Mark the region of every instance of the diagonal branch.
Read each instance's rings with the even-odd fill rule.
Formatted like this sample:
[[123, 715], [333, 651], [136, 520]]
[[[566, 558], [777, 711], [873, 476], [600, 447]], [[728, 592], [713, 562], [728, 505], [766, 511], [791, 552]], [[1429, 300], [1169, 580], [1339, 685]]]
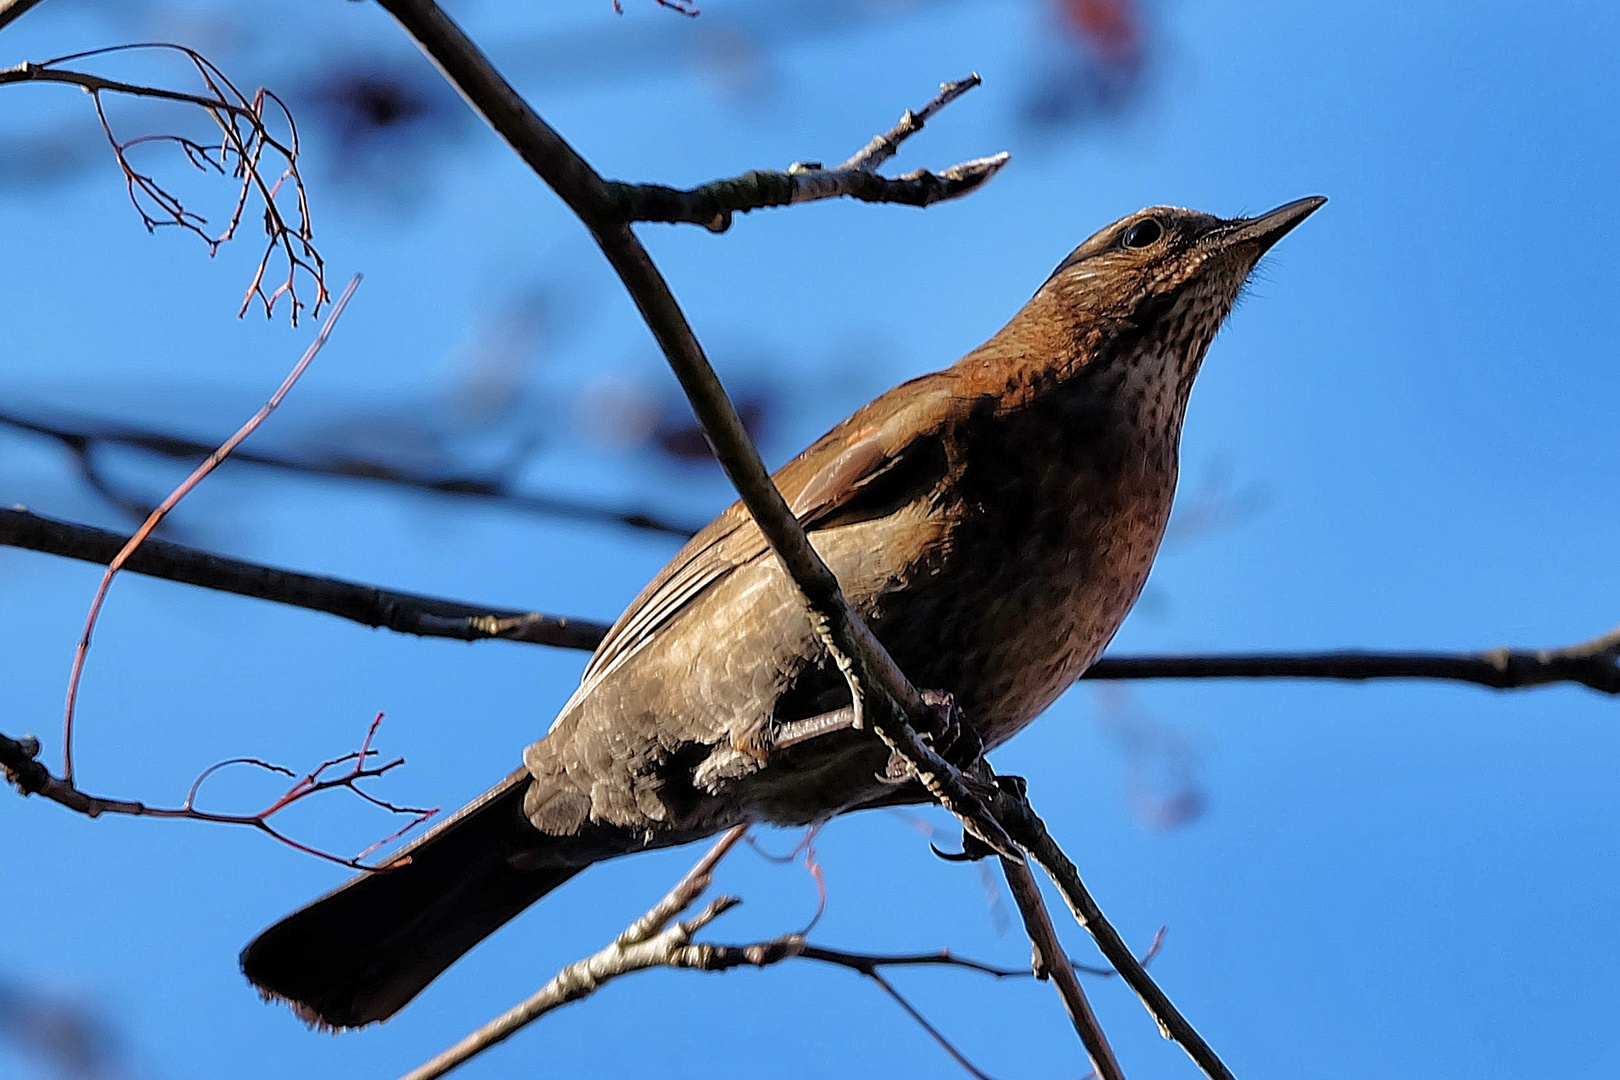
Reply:
[[4, 29], [8, 25], [39, 4], [43, 0], [0, 0], [0, 29]]
[[719, 896], [693, 919], [671, 923], [709, 888], [714, 868], [742, 837], [747, 827], [738, 825], [727, 832], [661, 900], [603, 949], [564, 968], [528, 999], [403, 1076], [400, 1080], [436, 1080], [555, 1009], [589, 996], [606, 983], [625, 974], [662, 966], [677, 966], [676, 956], [691, 943], [692, 934], [741, 901], [733, 897]]
[[1210, 1080], [1233, 1080], [1232, 1073], [1155, 982], [1104, 915], [1079, 876], [1078, 871], [1051, 836], [1027, 800], [1022, 782], [1014, 777], [1002, 777], [995, 812], [1021, 846], [1042, 866], [1064, 897], [1076, 921], [1092, 935], [1100, 951], [1141, 1000], [1165, 1037], [1177, 1041]]
[[1051, 980], [1057, 988], [1099, 1080], [1124, 1080], [1124, 1074], [1080, 985], [1075, 971], [1057, 936], [1036, 882], [1027, 862], [1010, 860], [1003, 857], [1000, 861], [1011, 892], [1023, 918], [1027, 934], [1034, 948], [1035, 977]]
[[870, 727], [907, 762], [935, 800], [962, 819], [967, 828], [1000, 852], [1016, 859], [1022, 857], [984, 805], [982, 794], [917, 735], [911, 722], [926, 718], [928, 706], [841, 593], [836, 577], [821, 559], [775, 485], [669, 287], [617, 207], [611, 189], [592, 167], [523, 100], [476, 45], [433, 0], [379, 0], [475, 109], [582, 220], [630, 294], [678, 378], [721, 463], [781, 563], [802, 594], [817, 632], [851, 683], [853, 700], [862, 704]]

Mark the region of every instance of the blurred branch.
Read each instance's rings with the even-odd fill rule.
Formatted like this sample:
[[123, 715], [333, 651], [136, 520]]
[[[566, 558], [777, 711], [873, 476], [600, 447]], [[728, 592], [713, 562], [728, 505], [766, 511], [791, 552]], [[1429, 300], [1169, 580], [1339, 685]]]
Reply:
[[860, 201], [923, 207], [969, 194], [989, 180], [1011, 158], [1006, 152], [957, 164], [937, 173], [921, 169], [892, 179], [878, 175], [875, 169], [894, 155], [904, 140], [919, 131], [933, 114], [983, 81], [976, 73], [956, 82], [943, 84], [939, 94], [918, 112], [908, 110], [891, 130], [875, 137], [866, 147], [835, 168], [825, 169], [818, 163], [797, 163], [785, 171], [753, 171], [686, 190], [656, 185], [607, 181], [607, 188], [626, 221], [700, 224], [716, 233], [729, 229], [734, 213], [847, 196]]
[[[236, 463], [256, 465], [301, 475], [362, 481], [433, 494], [484, 499], [521, 511], [566, 519], [606, 524], [686, 538], [697, 532], [693, 526], [665, 519], [651, 512], [616, 510], [570, 499], [520, 492], [502, 478], [418, 473], [386, 462], [362, 459], [321, 460], [261, 451], [240, 451], [231, 460]], [[170, 460], [192, 461], [211, 453], [214, 444], [150, 429], [58, 420], [50, 422], [0, 410], [0, 425], [58, 441], [74, 456], [79, 472], [96, 492], [126, 512], [139, 508], [139, 500], [117, 489], [95, 463], [93, 455], [100, 447], [123, 446]]]
[[8, 25], [39, 4], [43, 0], [0, 0], [0, 29], [4, 29]]
[[[463, 602], [272, 567], [165, 541], [149, 540], [130, 559], [126, 571], [326, 613], [368, 626], [419, 636], [469, 641], [496, 639], [593, 651], [609, 627], [598, 621]], [[1620, 693], [1620, 633], [1619, 629], [1586, 642], [1556, 649], [1498, 649], [1465, 653], [1345, 652], [1253, 655], [1102, 657], [1082, 677], [1097, 681], [1179, 678], [1333, 679], [1362, 681], [1389, 678], [1418, 678], [1465, 682], [1497, 689], [1522, 689], [1564, 682], [1578, 683], [1606, 693]], [[96, 563], [109, 562], [128, 538], [116, 532], [55, 520], [16, 508], [0, 510], [0, 544]]]
[[[296, 290], [300, 273], [314, 281], [314, 314], [328, 301], [323, 258], [313, 244], [308, 204], [299, 165], [298, 129], [286, 104], [271, 91], [260, 87], [251, 97], [244, 95], [218, 67], [195, 50], [173, 43], [145, 43], [90, 50], [39, 62], [24, 62], [0, 71], [0, 85], [25, 82], [48, 82], [78, 86], [90, 96], [105, 137], [124, 176], [129, 199], [149, 232], [171, 226], [199, 237], [213, 254], [234, 236], [254, 196], [262, 206], [267, 244], [237, 314], [242, 315], [257, 298], [269, 316], [282, 295], [288, 297], [294, 326], [304, 305]], [[240, 184], [222, 232], [205, 232], [206, 219], [186, 207], [176, 195], [132, 163], [129, 152], [139, 145], [162, 143], [176, 147], [195, 170], [232, 176]], [[199, 107], [213, 122], [221, 137], [215, 146], [181, 135], [153, 134], [123, 140], [115, 134], [105, 108], [104, 93], [151, 98]], [[60, 64], [122, 52], [143, 50], [168, 51], [186, 58], [207, 92], [198, 94], [108, 79], [88, 72], [63, 69]], [[278, 253], [287, 266], [286, 277], [272, 289], [264, 279]], [[266, 117], [274, 109], [288, 130], [284, 139], [272, 134]], [[278, 202], [285, 185], [290, 187], [294, 208], [290, 218]], [[8, 20], [0, 8], [0, 27]], [[278, 163], [267, 173], [266, 162]]]
[[[131, 572], [326, 613], [361, 624], [421, 636], [469, 641], [496, 638], [591, 651], [607, 632], [605, 623], [458, 602], [237, 560], [171, 542], [150, 539], [133, 554], [124, 568]], [[119, 533], [50, 519], [19, 509], [0, 509], [0, 544], [96, 563], [109, 563], [128, 539]]]

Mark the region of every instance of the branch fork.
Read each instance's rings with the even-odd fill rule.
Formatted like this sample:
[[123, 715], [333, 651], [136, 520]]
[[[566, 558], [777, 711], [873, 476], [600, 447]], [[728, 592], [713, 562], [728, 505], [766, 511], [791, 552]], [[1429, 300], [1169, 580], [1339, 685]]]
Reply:
[[921, 207], [963, 196], [977, 190], [1011, 159], [1006, 152], [962, 162], [935, 173], [922, 168], [896, 177], [883, 177], [875, 170], [895, 155], [904, 141], [919, 131], [934, 114], [982, 82], [976, 72], [961, 80], [943, 84], [937, 96], [918, 111], [907, 110], [893, 128], [874, 137], [865, 147], [834, 168], [826, 168], [819, 162], [797, 162], [785, 170], [754, 170], [685, 190], [659, 185], [606, 181], [607, 190], [626, 221], [698, 224], [717, 234], [729, 230], [735, 213], [841, 197], [876, 203], [892, 203]]

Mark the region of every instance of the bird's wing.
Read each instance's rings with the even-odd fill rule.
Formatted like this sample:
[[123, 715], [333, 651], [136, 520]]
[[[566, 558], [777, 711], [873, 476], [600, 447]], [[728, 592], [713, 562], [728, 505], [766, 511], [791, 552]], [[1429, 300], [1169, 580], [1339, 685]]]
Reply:
[[[944, 473], [944, 450], [939, 434], [958, 399], [953, 394], [954, 374], [947, 370], [915, 379], [885, 394], [834, 428], [773, 476], [780, 491], [806, 529], [817, 530], [883, 515]], [[735, 503], [694, 537], [630, 605], [598, 647], [582, 678], [581, 693], [629, 656], [703, 592], [725, 578], [731, 571], [764, 555], [769, 547], [744, 506]]]

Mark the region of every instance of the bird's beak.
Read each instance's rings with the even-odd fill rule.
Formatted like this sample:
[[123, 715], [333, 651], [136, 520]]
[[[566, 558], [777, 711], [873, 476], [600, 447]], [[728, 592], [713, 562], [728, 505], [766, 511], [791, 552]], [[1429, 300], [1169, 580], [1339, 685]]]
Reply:
[[1256, 259], [1294, 228], [1328, 201], [1325, 197], [1313, 196], [1290, 202], [1260, 216], [1236, 221], [1220, 238], [1222, 247], [1251, 246]]

